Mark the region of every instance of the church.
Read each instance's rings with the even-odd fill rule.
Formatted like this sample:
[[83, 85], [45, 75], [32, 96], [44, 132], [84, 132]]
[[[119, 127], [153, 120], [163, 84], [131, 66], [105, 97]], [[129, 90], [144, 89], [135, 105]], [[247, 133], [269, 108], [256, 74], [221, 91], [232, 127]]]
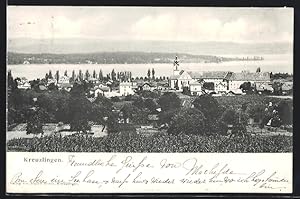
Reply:
[[264, 84], [266, 88], [271, 83], [270, 76], [270, 72], [260, 72], [252, 73], [248, 71], [243, 71], [240, 73], [235, 73], [228, 71], [205, 71], [199, 72], [180, 70], [179, 61], [176, 55], [173, 65], [173, 73], [169, 79], [169, 85], [172, 90], [181, 91], [185, 88], [189, 89], [192, 95], [201, 95], [205, 89], [207, 92], [223, 93], [227, 93], [230, 91], [234, 93], [241, 93], [240, 89], [240, 85], [245, 82], [249, 82], [256, 87], [262, 87]]

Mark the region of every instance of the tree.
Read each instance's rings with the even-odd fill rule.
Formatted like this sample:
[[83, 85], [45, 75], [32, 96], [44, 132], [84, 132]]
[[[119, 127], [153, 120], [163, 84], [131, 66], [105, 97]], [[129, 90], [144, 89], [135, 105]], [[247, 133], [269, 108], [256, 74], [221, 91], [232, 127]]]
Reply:
[[181, 107], [181, 102], [179, 98], [175, 93], [171, 93], [167, 92], [168, 93], [164, 93], [158, 100], [158, 103], [163, 111], [166, 111], [179, 108]]
[[79, 72], [78, 77], [81, 82], [83, 79], [83, 74], [81, 70], [79, 70]]
[[155, 71], [153, 67], [152, 69], [152, 78], [154, 81], [155, 77]]
[[274, 94], [279, 95], [283, 94], [282, 93], [282, 86], [283, 84], [279, 82], [273, 82], [272, 87], [274, 91]]
[[60, 78], [59, 73], [59, 71], [57, 69], [55, 76], [56, 81], [57, 79], [57, 83], [59, 80], [59, 76]]
[[251, 82], [244, 82], [244, 83], [240, 85], [240, 89], [243, 89], [241, 90], [245, 92], [249, 92], [253, 91], [254, 88], [252, 87]]
[[116, 102], [120, 102], [121, 101], [119, 97], [117, 96], [113, 96], [112, 98], [111, 96], [111, 101]]
[[132, 72], [130, 70], [129, 75], [129, 79], [132, 79]]
[[220, 118], [220, 121], [223, 122], [228, 125], [233, 125], [238, 123], [238, 115], [236, 111], [232, 109], [226, 109], [223, 113]]
[[89, 80], [90, 76], [90, 74], [88, 70], [86, 70], [85, 75], [85, 80]]
[[151, 72], [149, 68], [147, 74], [148, 80], [150, 80], [151, 74]]
[[97, 78], [97, 75], [95, 70], [93, 70], [93, 78]]
[[179, 80], [176, 80], [174, 88], [177, 90], [179, 90], [178, 81]]
[[90, 119], [98, 124], [104, 125], [104, 126], [108, 124], [106, 124], [106, 120], [105, 118], [109, 117], [112, 113], [112, 108], [111, 110], [112, 104], [107, 98], [106, 98], [102, 96], [98, 96], [92, 105], [92, 109], [90, 115]]
[[57, 91], [55, 95], [56, 97], [56, 106], [57, 108], [55, 112], [55, 118], [57, 122], [70, 123], [69, 116], [69, 110], [70, 94], [68, 92], [64, 93], [59, 91]]
[[182, 93], [186, 95], [190, 95], [191, 93], [188, 87], [183, 87], [183, 92]]
[[7, 76], [8, 89], [9, 88], [10, 88], [12, 92], [17, 89], [17, 83], [18, 82], [14, 81], [11, 71], [12, 70], [9, 70]]
[[33, 134], [37, 135], [39, 134], [43, 135], [44, 133], [42, 126], [43, 128], [43, 126], [46, 114], [46, 111], [44, 109], [40, 108], [33, 107], [35, 108], [31, 110], [31, 115], [32, 116], [28, 117], [26, 129], [26, 134]]
[[256, 71], [256, 73], [260, 73], [261, 72], [261, 68], [259, 66]]
[[274, 127], [280, 127], [282, 123], [281, 118], [280, 120], [279, 116], [276, 116], [272, 118], [271, 121], [271, 126]]
[[37, 80], [33, 80], [29, 82], [31, 86], [31, 90], [32, 89], [37, 92], [41, 91], [39, 89], [40, 81], [38, 78]]
[[45, 110], [49, 113], [53, 113], [55, 112], [57, 108], [56, 103], [56, 99], [51, 95], [53, 94], [47, 93], [42, 93], [42, 94], [38, 96], [37, 101], [37, 105]]
[[173, 134], [182, 134], [180, 133], [187, 134], [204, 135], [208, 133], [205, 127], [205, 118], [204, 114], [200, 111], [196, 109], [192, 108], [189, 109], [183, 109], [177, 114], [172, 118], [171, 124], [169, 130], [168, 128], [168, 133]]
[[114, 82], [116, 79], [116, 74], [114, 70], [114, 68], [111, 73], [111, 78]]
[[122, 107], [121, 111], [123, 115], [123, 119], [126, 121], [127, 117], [128, 118], [134, 122], [135, 123], [139, 123], [138, 120], [143, 120], [143, 118], [138, 118], [139, 113], [142, 111], [142, 110], [131, 104], [126, 104]]
[[204, 82], [203, 84], [203, 88], [209, 90], [214, 90], [214, 83], [212, 82]]
[[260, 127], [264, 128], [263, 127], [266, 121], [265, 119], [266, 117], [267, 112], [266, 114], [265, 107], [263, 105], [259, 104], [255, 104], [254, 106], [250, 107], [249, 106], [248, 113], [250, 118], [253, 118], [255, 122], [259, 123]]
[[145, 107], [151, 112], [153, 112], [158, 108], [156, 103], [155, 103], [153, 99], [149, 98], [147, 98], [144, 103], [145, 103]]
[[233, 134], [237, 133], [244, 128], [247, 124], [247, 116], [241, 112], [243, 110], [241, 109], [237, 111], [236, 111], [232, 109], [226, 109], [222, 114], [218, 122], [219, 128], [219, 132], [224, 135], [227, 134], [229, 124], [230, 125], [232, 125], [232, 132]]
[[72, 75], [70, 79], [71, 82], [74, 82], [76, 78], [75, 70], [73, 70], [72, 73]]
[[101, 69], [100, 69], [98, 78], [99, 78], [100, 81], [103, 81], [103, 74]]
[[194, 107], [203, 113], [206, 119], [207, 130], [208, 129], [214, 132], [218, 130], [217, 122], [219, 118], [222, 113], [222, 109], [216, 99], [210, 95], [201, 95], [195, 99], [193, 103]]
[[279, 118], [282, 122], [282, 124], [289, 125], [293, 123], [293, 106], [292, 101], [283, 100], [279, 102], [277, 109]]
[[159, 124], [170, 124], [172, 120], [173, 117], [178, 113], [180, 109], [178, 109], [180, 108], [176, 109], [165, 111], [160, 112], [158, 116], [159, 116]]
[[90, 101], [83, 95], [76, 92], [72, 92], [69, 101], [69, 109], [70, 129], [74, 131], [86, 133], [87, 131], [91, 129], [91, 127], [89, 123], [89, 115], [92, 109], [92, 105]]
[[202, 96], [198, 96], [193, 102], [194, 107], [201, 111], [207, 119], [208, 119], [213, 122], [214, 122], [218, 119], [222, 112], [221, 108], [218, 102], [215, 98], [210, 95], [200, 95]]
[[141, 97], [136, 98], [133, 102], [133, 105], [140, 109], [142, 109], [147, 108], [145, 106], [144, 99]]
[[49, 69], [48, 77], [49, 79], [53, 79], [52, 71], [50, 70]]

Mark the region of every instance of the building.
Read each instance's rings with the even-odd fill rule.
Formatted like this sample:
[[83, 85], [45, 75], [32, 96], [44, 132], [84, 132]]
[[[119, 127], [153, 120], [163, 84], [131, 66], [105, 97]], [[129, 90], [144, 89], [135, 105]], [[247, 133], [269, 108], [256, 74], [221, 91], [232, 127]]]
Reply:
[[[232, 75], [232, 72], [228, 71], [207, 71], [203, 72], [190, 72], [191, 76], [203, 84], [203, 89], [205, 90], [209, 90], [210, 92], [223, 93], [227, 91], [228, 89], [228, 85], [229, 79]], [[207, 85], [210, 85], [208, 88]]]
[[70, 77], [63, 75], [65, 76], [60, 76], [58, 82], [58, 84], [61, 84], [70, 83]]
[[133, 82], [120, 82], [119, 88], [120, 94], [121, 95], [123, 96], [132, 95], [134, 94], [133, 86]]
[[199, 87], [200, 89], [200, 85], [194, 82], [201, 82], [201, 90], [206, 89], [205, 87], [205, 83], [211, 83], [212, 87], [210, 90], [216, 92], [226, 92], [228, 89], [228, 81], [232, 74], [232, 72], [226, 71], [215, 71], [199, 72], [189, 71], [179, 70], [179, 61], [176, 55], [173, 66], [173, 75], [170, 76], [169, 84], [170, 82], [170, 88], [175, 90], [182, 91], [184, 87], [186, 87], [190, 88], [191, 92], [197, 92], [197, 94], [200, 94]]
[[239, 89], [241, 85], [245, 82], [249, 82], [256, 88], [261, 88], [266, 87], [271, 84], [270, 73], [268, 72], [258, 72], [252, 73], [248, 71], [243, 71], [240, 73], [233, 73], [231, 77], [229, 79], [229, 89], [227, 90], [234, 90]]
[[55, 85], [57, 85], [57, 80], [54, 78], [48, 78], [47, 81], [47, 85], [49, 85], [53, 83]]
[[73, 86], [71, 83], [61, 83], [60, 85], [59, 83], [59, 88], [60, 90], [64, 90], [70, 92]]
[[155, 90], [156, 89], [158, 91], [164, 91], [169, 90], [169, 84], [167, 80], [163, 81], [164, 80], [157, 82]]
[[156, 87], [150, 83], [148, 82], [147, 82], [143, 83], [143, 84], [139, 86], [139, 90], [148, 91], [153, 91]]
[[202, 95], [203, 93], [202, 88], [202, 84], [198, 82], [193, 82], [195, 83], [191, 83], [189, 84], [190, 88], [190, 91], [192, 95]]
[[257, 86], [256, 85], [256, 90], [259, 92], [274, 92], [274, 90], [272, 86], [273, 85], [266, 84], [262, 84]]
[[26, 89], [24, 90], [29, 89], [31, 88], [31, 86], [27, 79], [25, 78], [20, 78], [22, 79], [17, 79], [17, 85], [18, 89]]
[[282, 93], [285, 94], [291, 94], [293, 91], [293, 82], [291, 81], [285, 81], [287, 82], [283, 82], [282, 87]]
[[179, 61], [176, 55], [173, 65], [173, 73], [170, 77], [169, 82], [170, 87], [172, 90], [183, 91], [183, 87], [188, 87], [193, 95], [200, 95], [203, 93], [200, 91], [204, 91], [207, 93], [219, 93], [217, 94], [227, 93], [230, 91], [237, 94], [242, 94], [240, 87], [244, 82], [250, 82], [253, 86], [259, 90], [264, 90], [273, 91], [270, 88], [271, 83], [270, 74], [269, 72], [258, 72], [252, 73], [248, 71], [243, 71], [240, 73], [235, 73], [228, 71], [206, 71], [200, 72], [180, 70], [179, 65]]
[[176, 75], [172, 75], [170, 78], [170, 85], [171, 89], [177, 90], [182, 92], [184, 87], [189, 87], [189, 85], [193, 80], [193, 79], [187, 71], [182, 70], [177, 74], [176, 72]]

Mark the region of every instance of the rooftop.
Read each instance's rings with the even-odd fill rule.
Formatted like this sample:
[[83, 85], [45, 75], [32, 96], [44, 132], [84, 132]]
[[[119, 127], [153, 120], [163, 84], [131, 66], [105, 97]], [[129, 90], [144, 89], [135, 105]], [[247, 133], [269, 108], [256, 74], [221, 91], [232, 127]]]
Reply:
[[230, 80], [237, 81], [270, 81], [270, 73], [268, 72], [258, 72], [254, 73], [246, 72], [243, 72], [239, 73], [233, 73], [231, 77], [230, 76]]

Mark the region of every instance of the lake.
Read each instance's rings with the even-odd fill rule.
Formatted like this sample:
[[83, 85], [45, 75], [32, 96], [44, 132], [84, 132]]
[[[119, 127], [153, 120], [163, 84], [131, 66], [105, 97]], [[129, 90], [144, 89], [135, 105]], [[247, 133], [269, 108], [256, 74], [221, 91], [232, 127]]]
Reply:
[[[69, 75], [71, 75], [73, 69], [78, 74], [78, 70], [82, 70], [83, 74], [88, 69], [91, 75], [94, 69], [98, 73], [101, 68], [104, 74], [104, 75], [111, 72], [113, 68], [116, 72], [125, 71], [131, 71], [133, 76], [147, 76], [147, 70], [154, 68], [156, 76], [171, 76], [173, 67], [172, 63], [163, 64], [48, 64], [8, 65], [7, 68], [11, 70], [14, 78], [19, 77], [25, 77], [30, 80], [38, 78], [43, 78], [48, 71], [51, 70], [54, 76], [56, 70], [59, 70], [61, 75], [67, 70]], [[254, 73], [259, 66], [262, 71], [272, 72], [276, 72], [293, 73], [293, 56], [289, 54], [281, 54], [279, 55], [259, 55], [264, 57], [264, 60], [260, 61], [234, 61], [218, 63], [180, 63], [180, 69], [192, 71], [225, 71], [240, 72], [243, 70], [248, 70]], [[226, 55], [226, 57], [245, 57], [248, 55]], [[253, 55], [248, 56], [253, 58]]]

